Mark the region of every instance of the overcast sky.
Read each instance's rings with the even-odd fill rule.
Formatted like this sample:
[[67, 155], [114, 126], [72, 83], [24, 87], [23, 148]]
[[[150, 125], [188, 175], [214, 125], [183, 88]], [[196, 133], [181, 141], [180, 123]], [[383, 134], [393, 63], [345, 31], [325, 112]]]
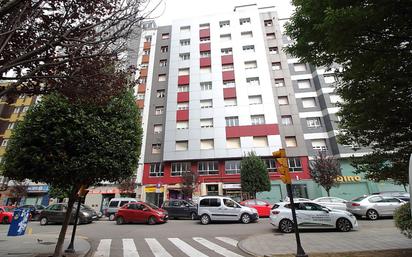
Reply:
[[[161, 16], [155, 20], [158, 26], [169, 25], [171, 24], [173, 20], [194, 17], [217, 13], [228, 12], [232, 12], [234, 7], [239, 5], [252, 4], [257, 3], [259, 7], [276, 6], [280, 18], [289, 17], [292, 11], [290, 0], [163, 0], [157, 11], [155, 12], [154, 16]], [[157, 3], [161, 0], [151, 0], [151, 4]]]

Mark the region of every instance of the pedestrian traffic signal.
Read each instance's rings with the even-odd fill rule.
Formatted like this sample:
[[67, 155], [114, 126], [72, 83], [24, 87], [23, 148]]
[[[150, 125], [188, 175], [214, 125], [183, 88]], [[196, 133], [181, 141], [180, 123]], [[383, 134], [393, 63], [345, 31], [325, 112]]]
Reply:
[[281, 176], [282, 177], [280, 177], [283, 183], [287, 184], [291, 184], [291, 178], [289, 172], [288, 159], [286, 158], [286, 154], [285, 149], [282, 149], [282, 148], [277, 151], [273, 151], [272, 155], [275, 159], [277, 163], [277, 170]]

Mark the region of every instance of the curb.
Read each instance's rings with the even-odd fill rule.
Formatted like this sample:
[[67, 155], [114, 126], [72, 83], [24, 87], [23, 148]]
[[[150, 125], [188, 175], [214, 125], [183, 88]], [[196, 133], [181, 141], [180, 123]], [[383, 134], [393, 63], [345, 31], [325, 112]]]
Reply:
[[[237, 247], [242, 251], [247, 254], [251, 256], [258, 257], [263, 257], [261, 256], [257, 255], [254, 253], [248, 250], [243, 247], [243, 241], [244, 241], [254, 236], [248, 236], [248, 237], [238, 242]], [[262, 256], [264, 257], [266, 256]]]

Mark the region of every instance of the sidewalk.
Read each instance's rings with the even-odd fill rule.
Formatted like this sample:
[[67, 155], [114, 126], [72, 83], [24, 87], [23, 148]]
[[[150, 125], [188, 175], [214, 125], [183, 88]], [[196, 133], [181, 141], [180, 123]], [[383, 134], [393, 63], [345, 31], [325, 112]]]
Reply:
[[[40, 234], [26, 235], [14, 237], [8, 237], [6, 233], [0, 233], [0, 256], [17, 257], [17, 256], [22, 257], [46, 256], [50, 256], [53, 254], [57, 240], [57, 235]], [[83, 257], [89, 253], [90, 249], [90, 244], [85, 238], [80, 236], [76, 236], [74, 246], [76, 253], [71, 255], [67, 254], [66, 256], [70, 256]], [[66, 237], [63, 248], [65, 251], [70, 241], [70, 237]]]

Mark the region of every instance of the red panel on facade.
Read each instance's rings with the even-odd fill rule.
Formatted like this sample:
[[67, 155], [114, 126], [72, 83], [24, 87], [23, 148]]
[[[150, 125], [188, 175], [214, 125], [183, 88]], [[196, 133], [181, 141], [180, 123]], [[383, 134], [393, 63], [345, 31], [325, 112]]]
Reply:
[[200, 46], [200, 52], [205, 51], [209, 51], [211, 50], [211, 46], [210, 43], [201, 43]]
[[137, 100], [136, 103], [138, 108], [142, 109], [144, 106], [144, 100]]
[[227, 64], [233, 64], [233, 55], [223, 55], [225, 56], [221, 56], [222, 65]]
[[223, 89], [224, 93], [224, 99], [232, 98], [236, 98], [236, 88], [234, 87], [230, 88], [225, 88]]
[[209, 57], [203, 57], [205, 58], [200, 58], [200, 67], [210, 67], [211, 65], [211, 58]]
[[178, 76], [178, 85], [188, 85], [190, 82], [190, 76], [188, 75], [180, 75], [182, 76]]
[[208, 27], [207, 29], [203, 29], [199, 31], [199, 37], [202, 38], [210, 37], [210, 30]]
[[254, 125], [238, 126], [226, 127], [226, 138], [235, 138], [249, 136], [258, 136], [275, 135], [279, 135], [279, 131], [278, 124], [264, 124], [260, 125]]
[[176, 120], [179, 121], [185, 121], [189, 120], [189, 110], [177, 110], [176, 115]]
[[235, 78], [234, 71], [226, 71], [222, 72], [223, 81], [234, 80]]
[[177, 97], [177, 102], [188, 102], [189, 100], [189, 92], [178, 92]]

